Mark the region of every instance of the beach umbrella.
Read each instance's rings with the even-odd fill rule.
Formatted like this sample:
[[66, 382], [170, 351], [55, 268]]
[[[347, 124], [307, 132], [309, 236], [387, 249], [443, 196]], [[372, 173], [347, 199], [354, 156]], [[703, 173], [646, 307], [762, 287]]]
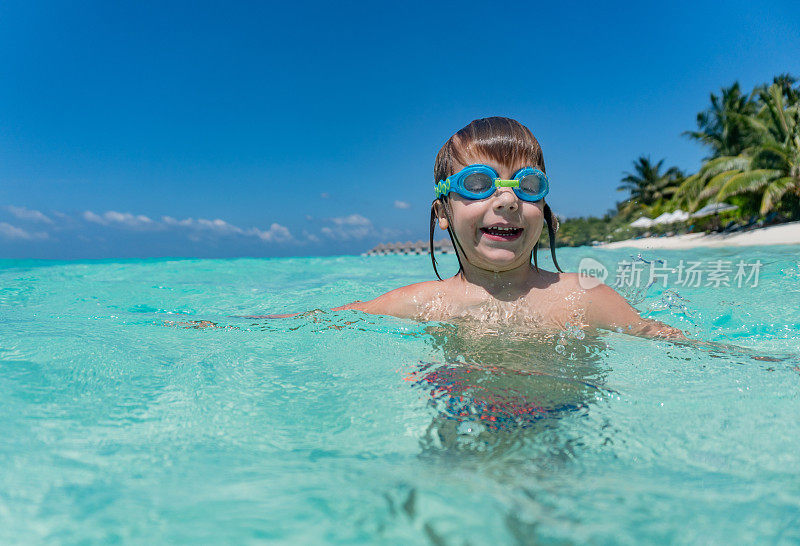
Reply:
[[682, 209], [678, 209], [672, 212], [673, 223], [674, 222], [681, 222], [686, 220], [689, 218], [689, 214], [687, 212], [680, 210]]
[[641, 228], [645, 228], [649, 227], [653, 225], [653, 220], [649, 218], [643, 216], [631, 223], [629, 227]]
[[670, 224], [687, 220], [689, 216], [688, 213], [678, 209], [670, 213], [665, 213], [656, 218], [654, 221], [655, 224]]
[[692, 218], [698, 218], [703, 217], [722, 212], [728, 212], [726, 211], [736, 210], [738, 206], [725, 203], [710, 203], [702, 208], [691, 215]]
[[673, 222], [672, 215], [671, 213], [665, 212], [656, 218], [651, 222], [654, 224], [668, 224]]

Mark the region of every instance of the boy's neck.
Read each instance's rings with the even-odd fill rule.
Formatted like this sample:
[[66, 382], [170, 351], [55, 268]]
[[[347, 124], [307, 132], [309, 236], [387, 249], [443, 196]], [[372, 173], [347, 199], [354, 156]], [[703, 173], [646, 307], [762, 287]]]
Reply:
[[465, 282], [482, 288], [496, 299], [508, 301], [516, 299], [525, 294], [531, 289], [533, 277], [537, 274], [530, 263], [525, 263], [511, 270], [498, 272], [481, 269], [466, 263], [460, 272], [459, 277]]

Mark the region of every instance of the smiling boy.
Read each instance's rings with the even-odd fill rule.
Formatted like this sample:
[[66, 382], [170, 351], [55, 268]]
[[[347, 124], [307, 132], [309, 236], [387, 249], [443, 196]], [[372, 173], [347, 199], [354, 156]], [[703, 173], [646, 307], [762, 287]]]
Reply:
[[498, 321], [557, 330], [569, 323], [584, 327], [623, 331], [632, 335], [683, 339], [682, 331], [654, 320], [644, 319], [612, 287], [602, 284], [587, 290], [580, 286], [578, 274], [544, 271], [531, 262], [545, 223], [554, 243], [557, 221], [544, 200], [549, 190], [540, 144], [528, 129], [514, 120], [496, 117], [475, 120], [450, 138], [438, 153], [434, 170], [437, 196], [432, 205], [431, 221], [450, 234], [461, 266], [457, 274], [447, 279], [417, 283], [396, 289], [367, 302], [354, 302], [334, 310], [350, 309], [411, 319], [445, 321], [457, 318]]

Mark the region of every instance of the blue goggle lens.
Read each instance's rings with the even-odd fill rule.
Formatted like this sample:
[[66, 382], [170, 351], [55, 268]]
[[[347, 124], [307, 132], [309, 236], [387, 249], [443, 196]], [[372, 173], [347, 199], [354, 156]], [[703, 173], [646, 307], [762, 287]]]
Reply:
[[463, 181], [463, 186], [466, 190], [477, 194], [481, 194], [491, 190], [494, 185], [494, 179], [486, 173], [480, 172], [475, 172], [466, 176]]
[[520, 191], [533, 196], [541, 193], [543, 186], [543, 181], [537, 174], [530, 174], [523, 177], [519, 180], [519, 187]]

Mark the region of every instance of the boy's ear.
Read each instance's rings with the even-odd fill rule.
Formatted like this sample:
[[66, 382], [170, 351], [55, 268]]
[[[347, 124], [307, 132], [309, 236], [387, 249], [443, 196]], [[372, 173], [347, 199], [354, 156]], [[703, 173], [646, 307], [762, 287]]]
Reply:
[[449, 223], [443, 209], [443, 204], [441, 201], [437, 201], [434, 205], [435, 214], [437, 216], [440, 229], [447, 230], [449, 226]]

